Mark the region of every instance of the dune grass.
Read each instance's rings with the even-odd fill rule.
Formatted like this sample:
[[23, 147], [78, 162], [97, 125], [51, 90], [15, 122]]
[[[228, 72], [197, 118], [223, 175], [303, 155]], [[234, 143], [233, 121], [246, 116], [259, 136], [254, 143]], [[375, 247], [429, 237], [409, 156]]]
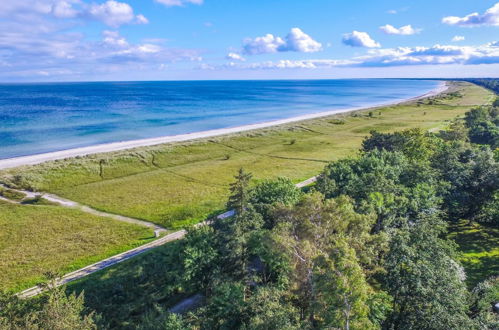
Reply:
[[44, 273], [48, 272], [65, 273], [75, 270], [105, 258], [145, 243], [155, 238], [153, 232], [148, 228], [90, 215], [81, 211], [55, 206], [41, 205], [37, 206], [12, 204], [0, 201], [0, 289], [15, 292], [32, 286], [44, 280]]
[[151, 221], [170, 228], [178, 228], [202, 220], [209, 214], [224, 207], [229, 185], [235, 172], [241, 167], [253, 173], [257, 180], [279, 176], [286, 176], [296, 182], [316, 175], [327, 163], [356, 153], [363, 139], [372, 129], [384, 132], [416, 127], [437, 130], [447, 125], [448, 121], [464, 113], [474, 106], [492, 102], [493, 94], [483, 88], [463, 82], [453, 84], [452, 91], [458, 91], [459, 97], [449, 93], [443, 97], [351, 113], [294, 123], [281, 126], [184, 143], [169, 144], [57, 161], [34, 166], [0, 172], [0, 181], [36, 190], [52, 192], [101, 210]]
[[499, 228], [462, 220], [449, 228], [450, 230], [449, 238], [453, 239], [458, 244], [461, 255], [459, 259], [466, 270], [468, 287], [472, 288], [480, 282], [490, 277], [499, 275]]

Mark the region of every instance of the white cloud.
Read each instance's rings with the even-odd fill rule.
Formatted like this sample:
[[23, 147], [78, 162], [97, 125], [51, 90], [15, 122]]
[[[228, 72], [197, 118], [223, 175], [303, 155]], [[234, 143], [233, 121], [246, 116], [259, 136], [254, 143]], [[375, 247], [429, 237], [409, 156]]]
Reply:
[[167, 6], [183, 6], [187, 4], [194, 4], [199, 5], [203, 4], [204, 0], [156, 0], [156, 2], [163, 4]]
[[285, 38], [283, 38], [270, 34], [252, 39], [250, 38], [244, 40], [243, 45], [243, 51], [245, 54], [252, 55], [281, 52], [285, 52], [289, 51], [310, 53], [322, 50], [322, 44], [318, 42], [298, 28], [292, 28]]
[[499, 2], [492, 7], [486, 10], [484, 14], [480, 14], [476, 12], [470, 14], [463, 17], [453, 16], [443, 17], [442, 22], [449, 25], [453, 25], [465, 27], [488, 26], [499, 26]]
[[103, 36], [103, 43], [110, 46], [115, 47], [128, 47], [128, 43], [125, 38], [120, 35], [119, 32], [115, 31], [110, 31], [106, 30], [102, 32]]
[[77, 10], [72, 6], [71, 2], [65, 1], [59, 1], [52, 5], [51, 11], [54, 16], [60, 18], [73, 18], [77, 16], [78, 14], [78, 10]]
[[316, 52], [322, 50], [322, 44], [314, 40], [308, 35], [298, 28], [292, 28], [286, 37], [286, 51], [292, 51], [309, 53]]
[[274, 35], [270, 34], [266, 34], [265, 36], [259, 37], [252, 39], [249, 38], [244, 40], [243, 45], [243, 50], [245, 54], [252, 55], [270, 53], [275, 53], [284, 47], [286, 43], [283, 39], [279, 37], [275, 37]]
[[[33, 0], [5, 1], [0, 1], [0, 17], [5, 17], [11, 21], [18, 21], [25, 24], [27, 20], [32, 25], [38, 21], [52, 17], [60, 19], [68, 19], [91, 20], [100, 21], [109, 26], [115, 28], [125, 24], [147, 24], [149, 20], [143, 15], [135, 15], [132, 7], [126, 3], [113, 0], [109, 0], [103, 3], [88, 3], [81, 0]], [[49, 22], [55, 24], [55, 22]]]
[[388, 10], [387, 13], [390, 14], [394, 15], [398, 13], [397, 10], [395, 10], [391, 9], [393, 10]]
[[226, 58], [230, 60], [245, 61], [246, 59], [239, 54], [234, 52], [229, 52], [226, 57]]
[[343, 35], [343, 39], [342, 40], [344, 44], [349, 46], [356, 47], [377, 48], [381, 47], [381, 45], [370, 37], [368, 33], [364, 32], [354, 31], [352, 33], [348, 33]]
[[494, 41], [496, 42], [492, 42], [487, 45], [490, 47], [499, 47], [499, 41]]
[[400, 28], [397, 28], [391, 25], [387, 24], [385, 25], [380, 27], [380, 30], [387, 34], [396, 35], [413, 35], [418, 33], [421, 32], [421, 29], [416, 29], [414, 28], [410, 25], [401, 26]]
[[465, 37], [463, 36], [456, 36], [458, 35], [454, 36], [452, 39], [452, 42], [457, 42], [464, 41], [465, 39]]
[[136, 20], [135, 20], [137, 24], [148, 24], [149, 22], [149, 21], [144, 15], [140, 14], [136, 16]]
[[109, 0], [104, 3], [100, 4], [91, 4], [86, 13], [87, 16], [93, 19], [101, 21], [107, 25], [113, 27], [119, 27], [120, 25], [132, 23], [137, 22], [141, 23], [145, 23], [147, 19], [143, 15], [135, 16], [132, 7], [126, 3], [119, 2], [114, 0]]

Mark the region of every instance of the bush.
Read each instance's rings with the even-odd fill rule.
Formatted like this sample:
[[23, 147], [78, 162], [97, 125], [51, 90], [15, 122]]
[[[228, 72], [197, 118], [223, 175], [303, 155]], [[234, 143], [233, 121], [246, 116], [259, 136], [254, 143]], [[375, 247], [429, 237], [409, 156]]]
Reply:
[[2, 196], [8, 199], [15, 201], [22, 201], [26, 196], [25, 194], [9, 189], [4, 188], [0, 188], [0, 196]]

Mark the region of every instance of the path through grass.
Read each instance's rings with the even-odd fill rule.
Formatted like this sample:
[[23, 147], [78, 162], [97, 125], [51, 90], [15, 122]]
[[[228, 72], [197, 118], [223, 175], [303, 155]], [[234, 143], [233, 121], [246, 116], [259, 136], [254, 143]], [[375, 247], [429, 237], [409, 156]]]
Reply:
[[153, 239], [154, 235], [151, 229], [114, 220], [90, 215], [77, 210], [69, 209], [57, 206], [27, 205], [17, 205], [0, 201], [0, 290], [7, 290], [16, 292], [34, 285], [44, 280], [44, 272], [53, 272], [67, 273], [105, 258], [145, 243]]

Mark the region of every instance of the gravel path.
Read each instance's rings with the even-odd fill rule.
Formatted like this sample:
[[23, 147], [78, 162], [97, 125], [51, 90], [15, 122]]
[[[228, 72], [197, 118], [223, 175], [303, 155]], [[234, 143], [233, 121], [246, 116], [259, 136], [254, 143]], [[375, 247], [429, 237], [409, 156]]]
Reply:
[[[184, 230], [180, 230], [169, 234], [151, 242], [108, 258], [65, 275], [56, 281], [57, 287], [82, 278], [96, 272], [132, 258], [147, 251], [173, 241], [181, 239], [188, 233]], [[78, 209], [84, 212], [91, 214], [115, 219], [115, 220], [127, 222], [154, 228], [157, 237], [162, 233], [167, 232], [167, 229], [150, 222], [99, 211], [79, 203], [52, 194], [44, 193], [34, 193], [29, 191], [7, 188], [26, 194], [27, 198], [33, 198], [40, 195], [44, 198], [61, 206], [65, 207]], [[20, 298], [30, 298], [39, 294], [44, 290], [39, 285], [25, 290], [17, 294]], [[314, 177], [296, 184], [299, 189], [316, 181], [316, 177]], [[235, 215], [235, 210], [230, 210], [216, 217], [216, 219], [223, 219]], [[205, 221], [196, 225], [201, 226], [206, 225], [209, 221]], [[18, 204], [20, 203], [5, 199], [8, 201]], [[1, 187], [6, 187], [0, 184]], [[3, 201], [4, 198], [0, 197]]]

